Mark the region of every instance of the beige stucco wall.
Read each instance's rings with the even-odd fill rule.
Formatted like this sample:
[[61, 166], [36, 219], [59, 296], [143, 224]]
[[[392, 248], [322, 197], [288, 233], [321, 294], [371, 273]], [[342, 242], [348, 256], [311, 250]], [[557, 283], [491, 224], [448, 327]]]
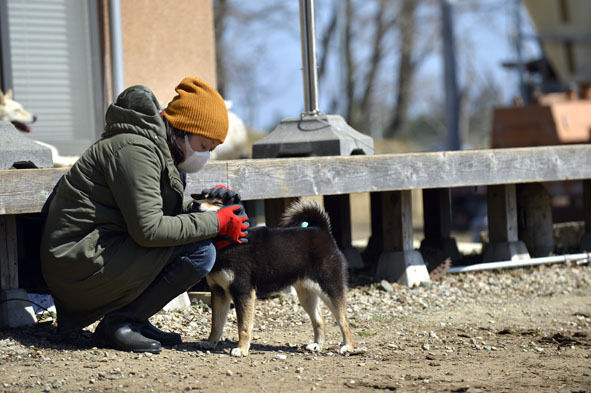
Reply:
[[140, 84], [150, 87], [157, 97], [162, 106], [166, 106], [175, 94], [174, 88], [183, 77], [191, 75], [200, 77], [214, 86], [216, 81], [213, 13], [212, 0], [121, 0], [121, 8], [125, 86]]

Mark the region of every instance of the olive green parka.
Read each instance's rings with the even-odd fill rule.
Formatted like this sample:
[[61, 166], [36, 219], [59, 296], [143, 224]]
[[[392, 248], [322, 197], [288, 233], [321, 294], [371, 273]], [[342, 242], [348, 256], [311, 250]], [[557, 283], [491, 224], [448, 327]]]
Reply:
[[166, 139], [165, 126], [159, 112], [159, 104], [151, 91], [142, 85], [126, 89], [107, 110], [105, 132], [80, 158], [59, 182], [54, 196], [50, 203], [41, 246], [42, 272], [57, 305], [59, 333], [65, 334], [91, 324], [105, 314], [129, 303], [141, 294], [161, 271], [170, 257], [174, 247], [214, 237], [219, 232], [219, 223], [215, 213], [191, 213], [183, 202], [184, 185], [174, 164]]

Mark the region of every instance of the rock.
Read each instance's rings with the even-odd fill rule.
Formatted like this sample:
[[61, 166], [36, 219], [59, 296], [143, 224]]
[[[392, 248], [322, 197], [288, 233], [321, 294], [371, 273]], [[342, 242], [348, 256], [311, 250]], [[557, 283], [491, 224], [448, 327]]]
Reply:
[[387, 292], [393, 292], [393, 286], [386, 280], [381, 280], [380, 283], [380, 288]]

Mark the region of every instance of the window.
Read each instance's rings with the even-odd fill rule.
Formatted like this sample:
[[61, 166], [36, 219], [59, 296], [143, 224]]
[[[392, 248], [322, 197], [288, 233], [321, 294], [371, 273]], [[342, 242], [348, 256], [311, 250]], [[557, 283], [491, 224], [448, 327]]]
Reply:
[[7, 0], [9, 43], [9, 51], [14, 98], [24, 105], [25, 109], [35, 114], [39, 120], [33, 125], [32, 138], [56, 145], [62, 155], [78, 155], [95, 140], [102, 128], [102, 91], [99, 75], [100, 70], [95, 63], [98, 58], [98, 45], [93, 40], [97, 40], [97, 19], [96, 2], [89, 0]]

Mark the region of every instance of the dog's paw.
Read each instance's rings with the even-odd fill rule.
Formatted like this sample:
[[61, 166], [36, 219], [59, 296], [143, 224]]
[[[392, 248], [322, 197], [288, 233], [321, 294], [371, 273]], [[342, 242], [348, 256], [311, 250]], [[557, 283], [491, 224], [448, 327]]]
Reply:
[[198, 348], [204, 350], [212, 350], [216, 348], [217, 344], [217, 343], [212, 342], [205, 340], [203, 340], [198, 343], [197, 344]]
[[238, 347], [231, 349], [231, 356], [236, 357], [244, 357], [248, 355], [248, 350], [245, 350]]
[[355, 352], [355, 348], [353, 346], [347, 345], [343, 345], [339, 350], [339, 354], [343, 355], [346, 354], [350, 354]]
[[308, 351], [313, 352], [317, 352], [321, 351], [322, 347], [321, 344], [313, 342], [306, 345], [305, 349]]

